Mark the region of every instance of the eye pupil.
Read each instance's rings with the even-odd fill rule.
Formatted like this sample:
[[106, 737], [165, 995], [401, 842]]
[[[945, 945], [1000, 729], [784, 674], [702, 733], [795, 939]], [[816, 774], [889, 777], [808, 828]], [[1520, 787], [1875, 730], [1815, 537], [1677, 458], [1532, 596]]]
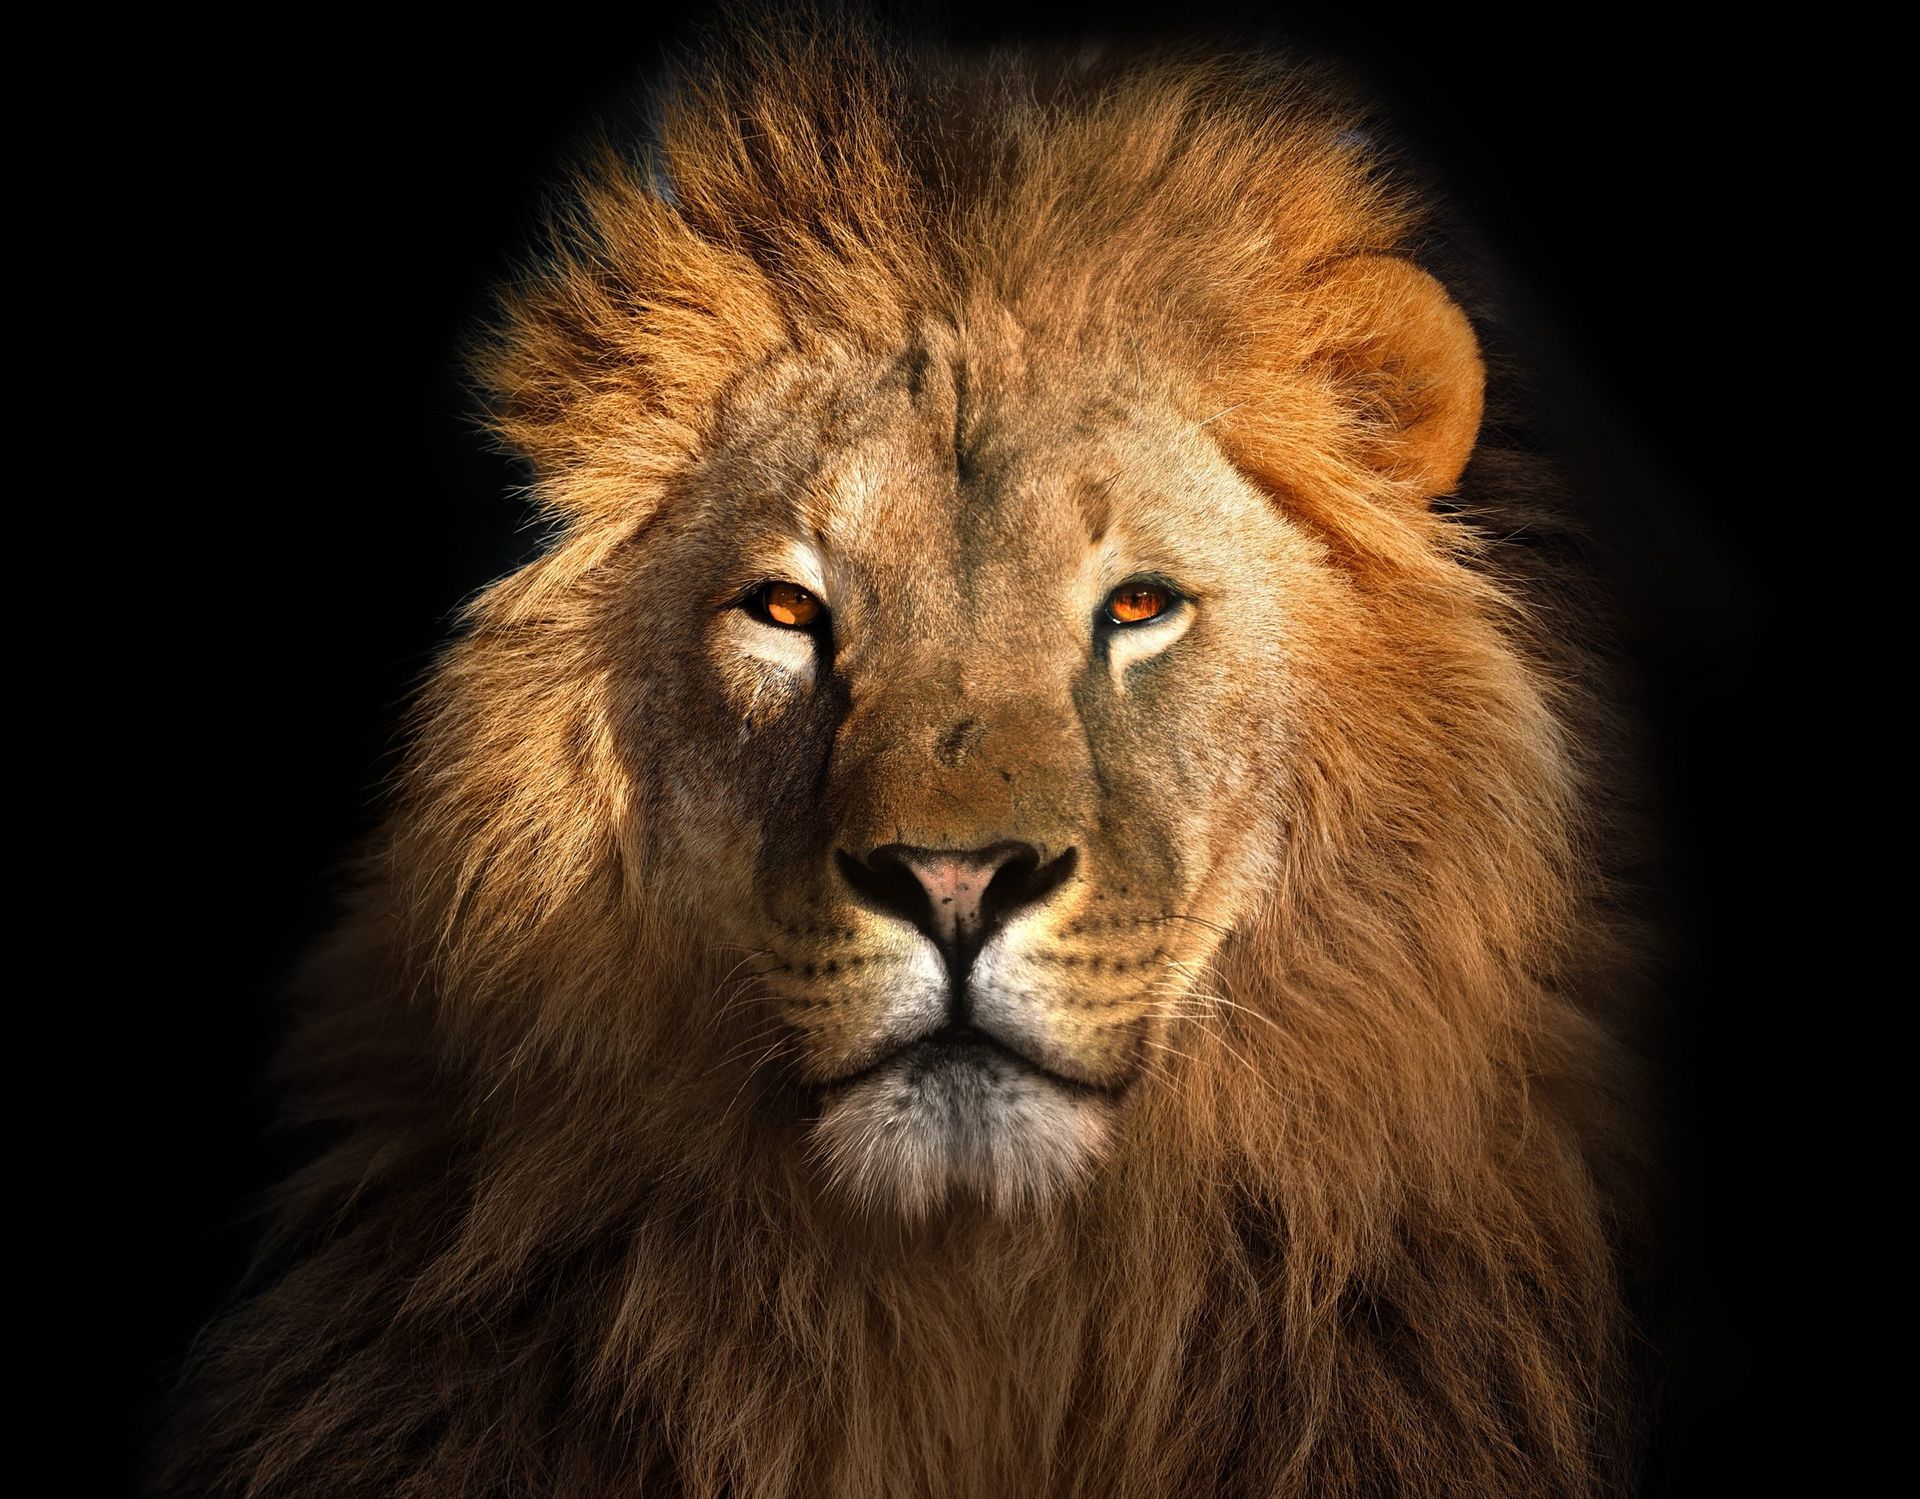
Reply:
[[799, 585], [788, 582], [774, 582], [766, 585], [761, 598], [762, 609], [769, 620], [776, 624], [790, 628], [806, 628], [818, 618], [822, 606], [817, 598]]
[[1117, 624], [1132, 624], [1148, 621], [1165, 612], [1171, 602], [1171, 596], [1165, 588], [1149, 584], [1127, 584], [1115, 590], [1107, 603], [1107, 612], [1110, 619]]

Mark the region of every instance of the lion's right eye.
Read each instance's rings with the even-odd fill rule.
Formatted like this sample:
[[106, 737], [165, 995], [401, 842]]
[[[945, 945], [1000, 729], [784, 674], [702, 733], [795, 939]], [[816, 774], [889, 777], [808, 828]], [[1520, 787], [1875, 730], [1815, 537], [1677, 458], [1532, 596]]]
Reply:
[[813, 628], [826, 612], [819, 599], [800, 585], [787, 581], [774, 581], [763, 585], [745, 601], [751, 613], [766, 622], [782, 628], [801, 630]]
[[1122, 627], [1146, 623], [1162, 616], [1174, 605], [1175, 597], [1168, 588], [1150, 580], [1136, 579], [1123, 584], [1112, 592], [1107, 599], [1104, 612], [1109, 623]]

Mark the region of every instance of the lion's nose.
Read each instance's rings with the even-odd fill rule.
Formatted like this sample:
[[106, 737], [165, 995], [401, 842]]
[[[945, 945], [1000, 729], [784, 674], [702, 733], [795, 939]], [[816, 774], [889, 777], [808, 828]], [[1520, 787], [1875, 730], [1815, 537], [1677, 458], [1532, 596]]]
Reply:
[[963, 852], [890, 844], [875, 848], [861, 860], [841, 852], [837, 857], [842, 873], [854, 890], [868, 905], [915, 925], [939, 948], [955, 982], [963, 979], [974, 958], [996, 929], [1015, 913], [1040, 901], [1071, 876], [1078, 857], [1073, 848], [1044, 862], [1040, 850], [1025, 842], [1007, 841]]

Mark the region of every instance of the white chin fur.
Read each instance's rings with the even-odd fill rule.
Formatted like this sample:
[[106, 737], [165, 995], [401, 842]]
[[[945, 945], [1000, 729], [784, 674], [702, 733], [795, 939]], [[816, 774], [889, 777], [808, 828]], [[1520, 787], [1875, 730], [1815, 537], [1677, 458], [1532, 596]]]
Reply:
[[972, 1195], [998, 1211], [1012, 1212], [1048, 1201], [1082, 1180], [1106, 1148], [1108, 1129], [1105, 1103], [1069, 1090], [1007, 1058], [986, 1054], [929, 1066], [908, 1054], [837, 1092], [814, 1127], [815, 1146], [834, 1185], [867, 1209], [891, 1209], [908, 1218], [921, 1218], [960, 1194]]

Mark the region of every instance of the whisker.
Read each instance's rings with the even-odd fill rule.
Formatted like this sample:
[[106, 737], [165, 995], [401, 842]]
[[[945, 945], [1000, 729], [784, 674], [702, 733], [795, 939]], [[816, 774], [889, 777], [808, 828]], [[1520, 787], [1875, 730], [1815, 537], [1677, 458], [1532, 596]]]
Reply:
[[736, 1105], [761, 1068], [778, 1053], [792, 1044], [793, 1039], [790, 1034], [780, 1036], [749, 1066], [734, 1094], [722, 1114], [716, 1128], [724, 1130]]
[[1137, 918], [1139, 925], [1163, 925], [1179, 922], [1184, 922], [1224, 937], [1233, 935], [1232, 929], [1219, 923], [1187, 913], [1175, 912], [1168, 912], [1153, 916]]

